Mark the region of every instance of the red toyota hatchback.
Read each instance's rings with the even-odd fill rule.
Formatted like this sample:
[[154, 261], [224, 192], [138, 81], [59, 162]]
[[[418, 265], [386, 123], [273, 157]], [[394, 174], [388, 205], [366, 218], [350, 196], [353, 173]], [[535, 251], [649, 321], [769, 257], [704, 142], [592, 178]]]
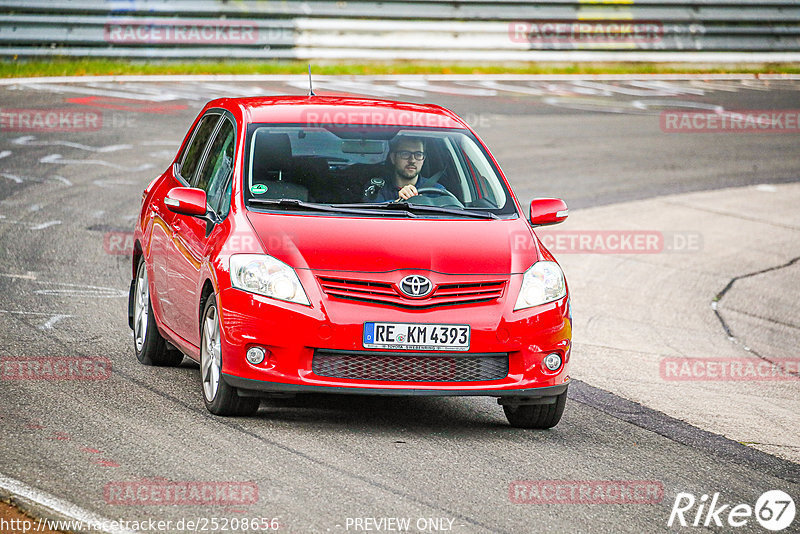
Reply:
[[531, 226], [559, 223], [567, 217], [567, 206], [559, 199], [533, 199], [528, 221], [492, 155], [461, 118], [440, 106], [346, 97], [286, 97], [218, 99], [208, 103], [191, 127], [171, 167], [146, 188], [136, 228], [128, 315], [138, 360], [147, 365], [177, 366], [185, 355], [201, 364], [202, 393], [208, 410], [217, 415], [254, 414], [262, 397], [309, 392], [381, 395], [496, 396], [512, 426], [546, 429], [559, 423], [566, 401], [571, 343], [571, 317], [568, 290], [562, 270], [534, 233]]

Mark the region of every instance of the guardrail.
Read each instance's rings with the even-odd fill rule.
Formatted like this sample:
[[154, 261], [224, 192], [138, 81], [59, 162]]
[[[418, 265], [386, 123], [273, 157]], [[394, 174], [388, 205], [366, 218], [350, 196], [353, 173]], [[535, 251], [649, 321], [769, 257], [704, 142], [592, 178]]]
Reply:
[[658, 53], [711, 52], [774, 54], [800, 54], [800, 3], [796, 0], [635, 0], [631, 2], [563, 0], [485, 2], [481, 0], [286, 1], [146, 0], [0, 0], [0, 54], [7, 56], [75, 56], [153, 58], [286, 58], [476, 60], [498, 61], [562, 59], [577, 51], [589, 57], [607, 51], [630, 57], [647, 52], [647, 57], [658, 57]]

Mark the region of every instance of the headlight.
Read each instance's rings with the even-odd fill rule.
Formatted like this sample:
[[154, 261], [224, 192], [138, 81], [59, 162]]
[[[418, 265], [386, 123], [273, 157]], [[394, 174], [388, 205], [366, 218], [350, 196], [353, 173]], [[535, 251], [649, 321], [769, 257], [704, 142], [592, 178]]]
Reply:
[[230, 257], [230, 274], [233, 287], [277, 299], [307, 305], [311, 305], [293, 268], [271, 256], [254, 254], [237, 254]]
[[523, 281], [514, 309], [515, 311], [539, 305], [560, 299], [566, 295], [566, 285], [562, 270], [555, 262], [545, 261], [540, 261], [533, 264], [523, 275]]

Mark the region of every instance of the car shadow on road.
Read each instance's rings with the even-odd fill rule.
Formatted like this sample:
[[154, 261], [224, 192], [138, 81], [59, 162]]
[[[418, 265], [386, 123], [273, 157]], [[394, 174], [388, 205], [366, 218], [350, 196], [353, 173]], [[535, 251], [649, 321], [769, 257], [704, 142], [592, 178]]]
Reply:
[[[315, 393], [293, 394], [263, 398], [258, 413], [253, 416], [237, 418], [238, 420], [275, 425], [290, 425], [294, 428], [306, 426], [309, 430], [318, 429], [351, 431], [355, 428], [378, 431], [409, 431], [433, 432], [444, 430], [461, 434], [474, 434], [476, 430], [483, 433], [489, 430], [494, 433], [499, 431], [505, 436], [523, 438], [527, 441], [536, 435], [547, 441], [562, 433], [557, 429], [530, 431], [509, 426], [502, 409], [494, 397], [471, 396], [461, 397], [366, 395], [354, 395]], [[199, 365], [186, 357], [180, 367], [199, 372]]]
[[513, 432], [527, 432], [508, 426], [501, 407], [491, 397], [420, 397], [319, 394], [304, 394], [292, 398], [263, 400], [256, 418], [281, 423], [303, 424], [313, 427], [338, 427], [349, 430], [355, 427], [362, 429], [381, 431], [392, 430], [447, 431], [506, 430]]
[[465, 424], [485, 423], [491, 421], [488, 413], [482, 413], [474, 409], [475, 399], [468, 405], [458, 403], [458, 399], [447, 398], [326, 394], [314, 393], [283, 399], [263, 399], [257, 416], [277, 420], [297, 420], [312, 423], [409, 425], [420, 426], [461, 426]]

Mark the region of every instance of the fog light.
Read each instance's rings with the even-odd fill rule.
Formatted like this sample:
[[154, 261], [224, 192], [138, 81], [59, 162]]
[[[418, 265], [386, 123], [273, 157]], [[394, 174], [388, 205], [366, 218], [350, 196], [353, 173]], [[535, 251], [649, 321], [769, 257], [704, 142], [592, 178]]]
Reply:
[[555, 371], [559, 369], [562, 364], [562, 360], [561, 356], [557, 353], [550, 353], [544, 358], [543, 362], [546, 368], [551, 371]]
[[248, 362], [254, 365], [257, 365], [263, 362], [265, 357], [265, 352], [263, 348], [257, 347], [251, 347], [246, 354], [246, 358]]

